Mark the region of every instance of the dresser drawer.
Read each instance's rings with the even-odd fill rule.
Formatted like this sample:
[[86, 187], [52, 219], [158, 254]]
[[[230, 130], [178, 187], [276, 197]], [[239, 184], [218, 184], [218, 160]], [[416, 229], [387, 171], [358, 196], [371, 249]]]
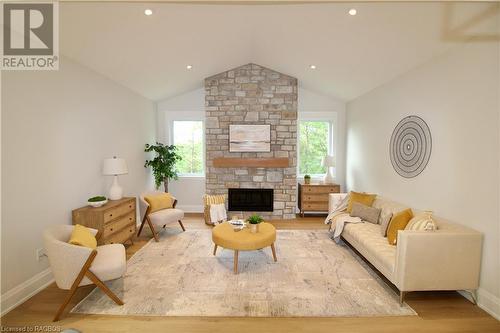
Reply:
[[318, 194], [327, 193], [325, 194], [332, 193], [336, 193], [340, 192], [340, 188], [338, 185], [326, 186], [309, 186], [305, 185], [302, 190], [304, 194]]
[[302, 210], [313, 211], [328, 211], [328, 203], [318, 202], [304, 202], [302, 206]]
[[118, 206], [109, 209], [104, 212], [104, 223], [107, 223], [113, 220], [130, 212], [135, 210], [135, 205], [134, 201], [130, 201]]
[[113, 220], [108, 223], [107, 222], [104, 226], [104, 237], [109, 237], [110, 235], [119, 231], [125, 227], [136, 222], [135, 211], [131, 211], [126, 215], [117, 219]]
[[309, 202], [323, 202], [328, 201], [328, 198], [329, 194], [311, 194], [303, 193], [302, 196], [302, 202], [306, 203]]
[[104, 240], [104, 244], [112, 244], [123, 243], [132, 237], [135, 233], [135, 224], [132, 224], [117, 232], [111, 235]]

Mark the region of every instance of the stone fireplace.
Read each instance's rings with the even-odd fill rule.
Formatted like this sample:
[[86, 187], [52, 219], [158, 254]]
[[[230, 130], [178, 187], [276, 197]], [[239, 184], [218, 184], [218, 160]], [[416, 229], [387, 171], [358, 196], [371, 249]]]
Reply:
[[[273, 189], [273, 212], [258, 212], [266, 218], [282, 218], [286, 219], [295, 217], [297, 178], [296, 180], [297, 154], [297, 79], [255, 64], [247, 64], [205, 79], [206, 139], [206, 190], [208, 194], [227, 194], [230, 188], [250, 189], [254, 188]], [[229, 152], [229, 124], [271, 125], [271, 144], [270, 152], [248, 153]], [[213, 161], [224, 159], [239, 163], [225, 165]]]

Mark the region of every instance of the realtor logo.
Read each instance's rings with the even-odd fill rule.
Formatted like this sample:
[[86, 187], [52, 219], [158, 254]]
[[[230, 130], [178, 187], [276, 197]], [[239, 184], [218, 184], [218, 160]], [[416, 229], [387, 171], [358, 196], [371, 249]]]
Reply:
[[2, 35], [3, 39], [2, 43], [2, 56], [0, 69], [5, 70], [58, 70], [58, 3], [28, 3], [24, 2], [22, 3], [3, 3], [1, 8], [2, 12], [1, 14], [3, 30]]

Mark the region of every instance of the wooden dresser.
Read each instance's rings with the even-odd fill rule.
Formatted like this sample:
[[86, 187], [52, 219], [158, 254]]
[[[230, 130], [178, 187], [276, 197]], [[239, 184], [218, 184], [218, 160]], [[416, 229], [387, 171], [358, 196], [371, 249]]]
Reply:
[[328, 208], [329, 196], [330, 193], [340, 193], [340, 185], [334, 184], [312, 183], [308, 184], [298, 183], [298, 206], [300, 210], [301, 216], [303, 217], [305, 212], [328, 212]]
[[72, 211], [72, 220], [73, 224], [78, 224], [92, 228], [97, 229], [101, 232], [101, 236], [99, 240], [99, 244], [104, 244], [123, 243], [129, 240], [132, 242], [132, 238], [136, 231], [136, 199], [132, 197], [124, 197], [123, 199], [110, 201], [101, 207], [95, 208], [87, 206], [76, 209]]

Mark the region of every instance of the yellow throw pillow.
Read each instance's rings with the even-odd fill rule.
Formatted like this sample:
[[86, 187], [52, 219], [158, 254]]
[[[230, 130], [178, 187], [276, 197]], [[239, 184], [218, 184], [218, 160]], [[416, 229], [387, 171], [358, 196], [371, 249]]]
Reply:
[[174, 200], [172, 196], [168, 193], [161, 193], [163, 194], [149, 195], [144, 197], [145, 201], [149, 204], [150, 208], [149, 214], [160, 210], [166, 209], [173, 208], [173, 204]]
[[92, 249], [96, 249], [97, 245], [97, 241], [95, 237], [90, 231], [89, 229], [84, 226], [78, 224], [74, 226], [70, 239], [68, 242], [69, 244], [87, 247]]
[[347, 208], [347, 212], [350, 213], [352, 212], [352, 206], [354, 202], [355, 202], [371, 207], [376, 197], [376, 194], [372, 194], [362, 193], [351, 191], [349, 194], [349, 199]]
[[399, 230], [404, 230], [406, 226], [413, 217], [413, 213], [411, 209], [408, 208], [394, 215], [393, 216], [389, 224], [387, 231], [387, 238], [390, 245], [396, 245], [397, 241], [397, 235]]

